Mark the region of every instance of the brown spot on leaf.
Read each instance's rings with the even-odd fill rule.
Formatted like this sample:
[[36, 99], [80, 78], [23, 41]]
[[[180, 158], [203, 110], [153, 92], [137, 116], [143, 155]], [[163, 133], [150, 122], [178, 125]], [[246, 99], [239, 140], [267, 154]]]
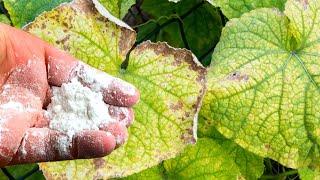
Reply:
[[106, 163], [104, 159], [102, 158], [98, 158], [93, 160], [94, 167], [96, 170], [104, 167]]
[[307, 0], [302, 0], [302, 5], [303, 3], [304, 10], [307, 10], [309, 6], [309, 1]]
[[270, 144], [266, 144], [264, 145], [265, 149], [269, 150], [271, 148]]
[[198, 73], [197, 81], [201, 84], [205, 83], [205, 77], [207, 72], [205, 68], [201, 65], [197, 61], [195, 57], [191, 52], [191, 51], [184, 49], [174, 48], [170, 47], [167, 43], [160, 42], [156, 43], [153, 43], [149, 41], [146, 41], [136, 47], [135, 50], [138, 54], [143, 52], [148, 49], [153, 50], [156, 54], [157, 55], [165, 57], [173, 56], [174, 57], [174, 61], [171, 65], [177, 66], [182, 65], [180, 64], [185, 62], [185, 63], [189, 64], [189, 69], [190, 69]]
[[56, 41], [56, 44], [64, 44], [65, 46], [65, 43], [69, 40], [70, 36], [70, 34], [68, 34], [63, 38], [61, 39]]
[[175, 104], [171, 104], [170, 108], [173, 110], [177, 111], [178, 110], [182, 109], [183, 107], [184, 106], [182, 101], [177, 101], [179, 102]]
[[196, 140], [192, 132], [192, 135], [191, 135], [188, 133], [185, 134], [182, 134], [180, 138], [187, 144], [195, 144], [196, 142]]
[[249, 76], [246, 74], [240, 74], [242, 73], [238, 71], [236, 71], [232, 73], [228, 76], [228, 78], [226, 79], [234, 81], [236, 80], [237, 81], [243, 81], [247, 82], [249, 80]]

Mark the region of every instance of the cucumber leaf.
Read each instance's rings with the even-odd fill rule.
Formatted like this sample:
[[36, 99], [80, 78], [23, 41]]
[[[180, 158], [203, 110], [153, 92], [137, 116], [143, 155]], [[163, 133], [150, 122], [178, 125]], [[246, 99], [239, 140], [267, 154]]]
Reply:
[[137, 2], [134, 0], [98, 0], [112, 15], [120, 19], [121, 19], [126, 15], [128, 11], [131, 7], [131, 6], [135, 4]]
[[50, 10], [64, 2], [69, 2], [72, 0], [3, 0], [6, 9], [7, 9], [11, 19], [14, 26], [17, 27], [21, 28], [22, 27], [28, 23], [34, 20], [35, 16], [36, 17], [43, 12], [46, 11]]
[[284, 10], [284, 7], [287, 0], [212, 0], [212, 4], [217, 7], [220, 7], [223, 13], [228, 19], [240, 17], [243, 14], [252, 10], [254, 10], [260, 8], [279, 8], [280, 10]]
[[125, 59], [127, 53], [135, 41], [135, 32], [126, 27], [120, 26], [110, 20], [100, 14], [106, 14], [100, 5], [99, 11], [93, 8], [98, 5], [89, 0], [76, 0], [71, 3], [63, 5], [36, 18], [34, 22], [29, 25], [25, 29], [59, 48], [68, 52], [87, 63], [110, 74], [121, 78], [133, 84], [140, 90], [141, 96], [140, 103], [134, 107], [135, 113], [135, 122], [129, 129], [129, 139], [127, 143], [107, 157], [93, 160], [81, 160], [50, 163], [42, 163], [40, 166], [46, 177], [56, 179], [60, 178], [79, 179], [86, 177], [90, 179], [97, 178], [109, 178], [126, 176], [143, 170], [156, 165], [166, 159], [174, 157], [182, 151], [187, 145], [196, 141], [196, 134], [197, 114], [204, 91], [206, 71], [189, 51], [171, 48], [165, 43], [159, 43], [143, 42], [131, 52], [127, 69], [121, 69], [121, 65]]
[[311, 164], [319, 165], [320, 122], [320, 108], [319, 104], [320, 98], [320, 78], [319, 33], [320, 17], [319, 13], [320, 5], [316, 0], [303, 1], [289, 0], [286, 5], [284, 13], [276, 9], [258, 9], [244, 15], [240, 18], [229, 21], [223, 31], [221, 40], [218, 44], [213, 55], [212, 62], [208, 75], [208, 92], [204, 101], [201, 113], [209, 122], [212, 128], [217, 128], [220, 133], [234, 141], [244, 148], [263, 157], [269, 157], [291, 168], [305, 167]]
[[263, 159], [252, 154], [252, 156], [245, 156], [239, 151], [234, 143], [230, 141], [226, 143], [221, 144], [222, 141], [216, 139], [204, 138], [199, 138], [199, 139], [196, 145], [191, 145], [184, 150], [183, 153], [175, 158], [167, 160], [162, 164], [149, 169], [137, 174], [132, 175], [123, 179], [152, 179], [156, 180], [167, 179], [240, 179], [257, 179], [262, 175], [264, 168], [263, 163]]

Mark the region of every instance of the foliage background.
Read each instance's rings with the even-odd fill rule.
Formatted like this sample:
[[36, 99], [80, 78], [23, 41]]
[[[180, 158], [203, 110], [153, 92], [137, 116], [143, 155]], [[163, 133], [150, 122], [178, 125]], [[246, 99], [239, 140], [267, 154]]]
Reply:
[[[201, 0], [183, 0], [178, 3], [169, 2], [166, 0], [157, 0], [157, 4], [152, 0], [137, 0], [135, 4], [130, 8], [126, 15], [122, 15], [124, 21], [132, 27], [138, 32], [137, 45], [146, 40], [150, 40], [154, 42], [161, 41], [168, 42], [171, 46], [189, 49], [195, 54], [204, 66], [209, 66], [211, 62], [211, 56], [220, 38], [222, 29], [229, 20], [224, 14], [229, 14], [214, 6], [207, 1]], [[0, 179], [43, 179], [42, 174], [37, 165], [23, 165], [11, 167], [1, 169], [0, 175]], [[275, 161], [266, 158], [264, 161], [265, 168], [264, 173], [261, 179], [299, 179], [298, 171], [283, 166]], [[20, 27], [24, 25], [15, 22], [15, 17], [9, 15], [6, 10], [2, 1], [0, 1], [0, 21], [9, 24], [15, 23]], [[51, 9], [63, 1], [56, 1], [46, 7], [39, 3], [39, 7], [45, 7], [46, 9], [41, 9], [37, 12], [30, 12], [25, 20], [30, 21], [42, 11]], [[163, 168], [163, 164], [151, 169], [151, 171], [157, 171], [157, 175], [163, 173], [163, 177], [169, 178], [170, 174], [165, 172]], [[205, 134], [200, 134], [200, 137], [209, 137]], [[139, 178], [139, 176], [132, 176], [131, 179]], [[238, 16], [231, 13], [230, 15]]]

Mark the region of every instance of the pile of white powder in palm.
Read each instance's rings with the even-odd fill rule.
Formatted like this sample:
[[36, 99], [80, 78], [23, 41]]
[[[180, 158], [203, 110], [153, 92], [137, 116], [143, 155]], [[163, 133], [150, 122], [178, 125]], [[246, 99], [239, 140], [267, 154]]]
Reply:
[[99, 130], [99, 125], [103, 124], [107, 124], [116, 121], [109, 116], [108, 109], [109, 105], [105, 104], [103, 97], [101, 92], [95, 92], [88, 88], [84, 86], [79, 82], [77, 78], [74, 78], [71, 82], [63, 84], [61, 87], [53, 87], [53, 96], [49, 105], [47, 109], [47, 114], [50, 120], [49, 128], [59, 131], [67, 134], [70, 139], [77, 133], [86, 130]]

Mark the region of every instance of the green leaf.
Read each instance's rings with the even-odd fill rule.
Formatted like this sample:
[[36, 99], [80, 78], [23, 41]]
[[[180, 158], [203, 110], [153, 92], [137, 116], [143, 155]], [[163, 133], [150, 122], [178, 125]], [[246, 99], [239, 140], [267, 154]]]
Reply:
[[8, 178], [2, 171], [1, 169], [0, 171], [0, 180], [7, 180]]
[[8, 11], [10, 15], [13, 25], [20, 28], [22, 27], [28, 23], [34, 20], [35, 16], [36, 17], [43, 12], [46, 11], [50, 10], [64, 2], [68, 2], [72, 0], [3, 0], [5, 7]]
[[241, 174], [237, 166], [224, 149], [224, 148], [212, 139], [204, 138], [200, 138], [196, 145], [187, 147], [184, 152], [176, 158], [168, 160], [164, 162], [164, 166], [167, 171], [166, 173], [169, 179], [205, 179], [235, 179], [240, 178]]
[[195, 146], [189, 146], [184, 150], [182, 154], [173, 159], [167, 160], [161, 165], [152, 168], [138, 174], [133, 175], [127, 178], [130, 179], [136, 179], [144, 178], [146, 173], [151, 176], [147, 177], [150, 179], [160, 180], [163, 179], [226, 179], [241, 179], [241, 174], [236, 164], [234, 162], [232, 157], [231, 159], [225, 150], [215, 141], [211, 139], [205, 138], [200, 138]]
[[318, 180], [320, 177], [320, 172], [316, 170], [312, 170], [309, 168], [303, 168], [298, 170], [299, 174], [299, 177], [303, 180]]
[[136, 3], [136, 0], [98, 0], [112, 15], [116, 17], [121, 19], [126, 15], [128, 11], [131, 7], [133, 5]]
[[256, 155], [252, 153], [247, 151], [232, 141], [227, 139], [222, 135], [214, 128], [211, 127], [211, 122], [205, 119], [205, 117], [200, 116], [199, 119], [199, 128], [198, 133], [200, 138], [203, 137], [208, 137], [212, 139], [220, 145], [225, 153], [228, 154], [228, 157], [232, 158], [234, 162], [237, 166], [241, 173], [241, 176], [245, 178], [246, 179], [258, 179], [263, 174], [264, 170], [264, 165], [263, 158]]
[[[200, 0], [185, 0], [178, 3], [174, 3], [163, 0], [156, 1], [152, 0], [145, 0], [142, 6], [142, 9], [158, 21], [149, 21], [149, 23], [139, 27], [138, 36], [138, 41], [145, 40], [143, 39], [149, 35], [149, 33], [158, 28], [157, 26], [164, 26], [156, 32], [149, 39], [155, 42], [160, 41], [164, 41], [175, 47], [188, 48], [199, 58], [204, 55], [213, 51], [213, 49], [218, 42], [220, 37], [222, 27], [223, 27], [218, 9], [211, 5]], [[187, 44], [183, 41], [184, 35], [187, 42]], [[168, 21], [172, 22], [165, 26]], [[181, 21], [181, 26], [179, 25], [179, 21]]]
[[[70, 53], [79, 59], [110, 74], [117, 76], [133, 84], [140, 90], [141, 96], [140, 103], [134, 107], [136, 117], [133, 126], [129, 128], [129, 139], [125, 146], [121, 147], [107, 157], [93, 160], [80, 160], [41, 164], [41, 168], [47, 178], [53, 178], [66, 177], [72, 179], [80, 179], [85, 176], [89, 179], [119, 177], [126, 176], [156, 165], [163, 160], [177, 156], [189, 143], [194, 143], [196, 139], [195, 134], [197, 114], [204, 91], [205, 75], [206, 70], [201, 66], [190, 52], [182, 49], [174, 49], [163, 43], [143, 42], [131, 52], [129, 64], [127, 70], [121, 70], [120, 67], [127, 53], [135, 41], [135, 33], [131, 30], [117, 25], [99, 14], [90, 0], [77, 0], [72, 3], [61, 6], [36, 18], [35, 22], [29, 25], [26, 30], [38, 36], [52, 44]], [[102, 8], [98, 10], [105, 15]]]
[[196, 145], [190, 146], [184, 150], [184, 151], [179, 157], [164, 161], [163, 165], [160, 165], [149, 169], [137, 174], [132, 175], [124, 179], [153, 179], [157, 180], [166, 179], [229, 179], [258, 179], [263, 174], [264, 170], [263, 158], [257, 156], [245, 150], [231, 141], [223, 137], [219, 132], [205, 129], [202, 125], [206, 122], [200, 117], [199, 121], [200, 125], [199, 130], [200, 130], [201, 137]]
[[[23, 178], [26, 174], [34, 170], [39, 165], [35, 164], [28, 164], [24, 165], [18, 165], [7, 167], [6, 166], [6, 170], [16, 179], [23, 179]], [[0, 180], [4, 179], [8, 179], [8, 178], [0, 169]], [[42, 178], [40, 177], [44, 177], [43, 176], [40, 172], [39, 170], [38, 172], [34, 174], [41, 174], [41, 175], [37, 177], [38, 180]], [[27, 178], [29, 180], [36, 179], [34, 177], [34, 175]]]
[[124, 178], [120, 178], [118, 179], [125, 180], [162, 180], [166, 178], [165, 174], [165, 170], [162, 164], [160, 164], [160, 165], [152, 167], [143, 171]]
[[11, 23], [11, 22], [7, 16], [3, 14], [0, 14], [0, 22], [10, 25]]
[[320, 91], [319, 87], [320, 79], [319, 40], [318, 42], [320, 21], [319, 13], [320, 5], [316, 0], [302, 1], [290, 0], [286, 5], [285, 14], [275, 9], [259, 9], [243, 15], [240, 19], [233, 19], [228, 23], [223, 31], [221, 40], [217, 46], [213, 55], [213, 62], [208, 74], [208, 92], [204, 100], [203, 107], [201, 113], [210, 123], [212, 128], [216, 127], [224, 136], [233, 140], [244, 148], [261, 156], [271, 158], [289, 167], [296, 168], [307, 166], [311, 163], [319, 165], [320, 121]]
[[223, 13], [228, 19], [240, 17], [243, 14], [252, 10], [254, 10], [260, 8], [270, 8], [274, 7], [275, 8], [279, 8], [280, 10], [284, 10], [284, 7], [287, 0], [212, 0], [212, 4], [217, 7], [220, 7]]
[[[168, 0], [169, 2], [173, 2], [177, 3], [181, 1], [182, 0]], [[207, 0], [209, 3], [213, 4], [213, 1], [212, 3], [213, 0]]]

